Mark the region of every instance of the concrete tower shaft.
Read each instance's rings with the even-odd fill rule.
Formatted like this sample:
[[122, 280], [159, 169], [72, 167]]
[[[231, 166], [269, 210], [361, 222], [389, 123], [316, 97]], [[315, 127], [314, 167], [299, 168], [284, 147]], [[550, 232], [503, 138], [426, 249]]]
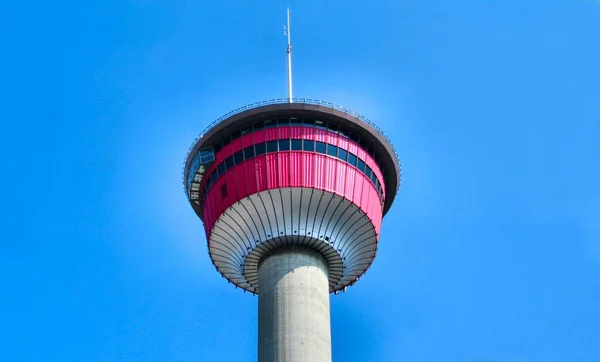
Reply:
[[327, 261], [319, 252], [311, 248], [300, 246], [282, 247], [268, 254], [259, 266], [259, 282], [261, 286], [259, 293], [259, 309], [258, 362], [293, 362], [300, 361], [323, 362], [331, 361], [330, 305], [329, 301]]

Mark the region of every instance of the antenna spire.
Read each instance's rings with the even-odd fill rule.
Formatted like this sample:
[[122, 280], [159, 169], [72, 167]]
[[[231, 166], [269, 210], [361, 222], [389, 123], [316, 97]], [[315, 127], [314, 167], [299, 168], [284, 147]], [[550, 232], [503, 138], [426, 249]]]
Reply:
[[288, 42], [286, 51], [287, 55], [288, 85], [288, 99], [289, 103], [292, 103], [292, 97], [293, 99], [292, 90], [292, 68], [291, 55], [292, 51], [291, 38], [291, 31], [290, 24], [291, 12], [288, 6], [287, 11], [287, 27], [284, 27]]

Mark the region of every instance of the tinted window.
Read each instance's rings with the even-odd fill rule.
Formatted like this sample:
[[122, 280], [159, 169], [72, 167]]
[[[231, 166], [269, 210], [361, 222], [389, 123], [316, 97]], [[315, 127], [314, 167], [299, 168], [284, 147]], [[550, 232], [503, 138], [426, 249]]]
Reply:
[[305, 151], [314, 151], [315, 145], [313, 140], [303, 140], [303, 147]]
[[273, 152], [277, 152], [277, 141], [269, 141], [267, 142], [266, 143], [266, 151], [269, 153]]
[[265, 128], [269, 128], [274, 127], [276, 126], [276, 122], [273, 120], [267, 120], [263, 123], [265, 124]]
[[337, 147], [329, 144], [327, 146], [327, 154], [334, 157], [337, 157]]
[[367, 165], [366, 167], [366, 171], [365, 173], [368, 178], [371, 178], [371, 174], [372, 172], [371, 168]]
[[283, 126], [289, 126], [289, 119], [285, 118], [286, 119], [280, 119], [277, 121], [278, 125]]
[[242, 162], [243, 160], [243, 151], [238, 151], [233, 155], [235, 164], [238, 164]]
[[344, 161], [347, 161], [347, 157], [348, 153], [347, 151], [341, 148], [339, 148], [338, 154], [338, 158], [339, 158]]
[[295, 151], [302, 150], [302, 140], [296, 139], [292, 139], [291, 142], [291, 149]]
[[222, 175], [225, 171], [225, 165], [224, 163], [220, 163], [217, 167], [218, 174], [217, 176], [218, 178], [218, 175]]
[[225, 159], [225, 165], [226, 169], [229, 169], [233, 167], [233, 156], [230, 156]]
[[360, 159], [358, 159], [358, 166], [357, 166], [360, 171], [363, 172], [364, 172], [365, 162]]
[[301, 118], [295, 117], [291, 117], [290, 120], [290, 125], [293, 126], [297, 126], [302, 124]]
[[357, 158], [357, 156], [351, 153], [349, 153], [348, 163], [349, 163], [354, 166], [356, 166]]
[[215, 153], [217, 153], [222, 147], [221, 142], [217, 142], [219, 143], [216, 143], [213, 147]]
[[288, 139], [281, 139], [283, 140], [279, 140], [279, 150], [282, 151], [289, 151], [290, 149], [290, 140]]
[[258, 123], [253, 126], [253, 130], [255, 131], [264, 129], [264, 122], [262, 121]]
[[323, 121], [319, 120], [315, 120], [315, 124], [317, 128], [323, 129], [327, 129], [326, 123]]
[[246, 160], [254, 157], [254, 146], [249, 146], [244, 149], [244, 157]]
[[375, 185], [377, 181], [377, 179], [375, 173], [373, 172], [371, 176], [371, 180]]
[[255, 152], [256, 156], [258, 156], [264, 154], [266, 150], [265, 143], [259, 143], [255, 145]]
[[245, 128], [241, 130], [241, 134], [244, 135], [248, 133], [251, 133], [252, 131], [252, 127], [247, 127], [249, 128]]
[[316, 122], [312, 119], [303, 119], [303, 124], [308, 126], [310, 127], [314, 127], [315, 123]]
[[318, 142], [317, 140], [316, 145], [316, 152], [324, 154], [326, 153], [326, 144], [323, 142]]
[[356, 134], [352, 133], [350, 133], [350, 139], [353, 141], [358, 143], [359, 138], [358, 137]]
[[227, 136], [229, 137], [225, 137], [222, 141], [222, 145], [223, 147], [230, 143], [231, 141], [231, 137]]
[[331, 122], [329, 123], [328, 124], [328, 128], [329, 130], [334, 132], [337, 133], [338, 131], [338, 126], [336, 124], [332, 124]]
[[237, 130], [239, 131], [234, 132], [232, 135], [232, 140], [234, 140], [240, 137], [241, 137], [241, 131]]
[[340, 127], [339, 132], [340, 135], [346, 138], [350, 137], [349, 136], [349, 131], [346, 129], [342, 127]]

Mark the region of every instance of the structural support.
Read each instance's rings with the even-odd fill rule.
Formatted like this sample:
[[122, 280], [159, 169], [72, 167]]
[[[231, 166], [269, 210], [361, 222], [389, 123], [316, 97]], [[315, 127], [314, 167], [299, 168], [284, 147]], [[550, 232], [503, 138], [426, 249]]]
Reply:
[[258, 362], [332, 362], [331, 352], [330, 310], [328, 278], [328, 267], [325, 258], [316, 250], [301, 246], [288, 246], [275, 250], [266, 257], [259, 266], [259, 311]]
[[288, 69], [288, 100], [291, 104], [293, 99], [292, 88], [292, 64], [291, 55], [292, 51], [291, 36], [291, 13], [289, 7], [287, 10], [287, 27], [286, 29], [288, 42], [286, 51], [287, 55]]

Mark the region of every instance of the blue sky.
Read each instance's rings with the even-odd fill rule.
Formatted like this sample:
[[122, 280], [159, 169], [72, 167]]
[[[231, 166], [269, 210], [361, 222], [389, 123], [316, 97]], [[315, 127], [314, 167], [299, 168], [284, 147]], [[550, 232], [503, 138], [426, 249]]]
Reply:
[[[379, 124], [395, 143], [403, 166], [403, 185], [394, 205], [384, 220], [378, 257], [366, 276], [346, 293], [331, 298], [334, 361], [485, 362], [571, 362], [600, 360], [600, 46], [600, 2], [592, 0], [456, 1], [293, 1], [294, 89], [297, 96], [327, 100], [355, 109]], [[257, 299], [226, 284], [210, 265], [201, 223], [187, 204], [181, 185], [181, 165], [187, 149], [201, 128], [229, 110], [251, 102], [285, 96], [285, 41], [283, 30], [286, 3], [274, 1], [96, 1], [7, 2], [0, 5], [0, 104], [2, 108], [2, 231], [0, 255], [0, 318], [3, 361], [255, 361]]]

